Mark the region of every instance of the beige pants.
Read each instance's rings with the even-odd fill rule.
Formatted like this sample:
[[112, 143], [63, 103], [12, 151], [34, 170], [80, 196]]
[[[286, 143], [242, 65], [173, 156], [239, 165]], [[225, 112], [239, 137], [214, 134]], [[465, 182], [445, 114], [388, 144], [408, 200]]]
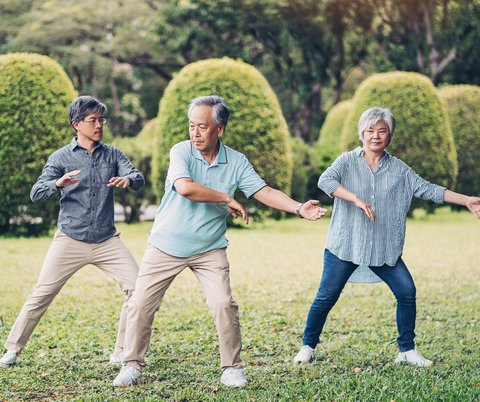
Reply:
[[57, 231], [48, 251], [40, 273], [38, 281], [24, 305], [11, 330], [4, 347], [10, 350], [14, 349], [19, 353], [23, 349], [37, 324], [49, 306], [63, 286], [72, 275], [87, 264], [94, 264], [117, 282], [122, 290], [126, 293], [126, 298], [123, 304], [117, 336], [116, 346], [123, 347], [128, 306], [128, 302], [134, 290], [136, 278], [138, 274], [138, 266], [131, 253], [119, 237], [119, 232], [110, 238], [100, 243], [88, 243], [73, 239], [62, 232]]
[[242, 344], [238, 310], [238, 305], [232, 297], [229, 274], [229, 265], [224, 248], [185, 258], [174, 257], [164, 253], [148, 243], [141, 265], [140, 271], [136, 284], [136, 290], [130, 301], [125, 339], [124, 358], [123, 362], [128, 364], [143, 372], [146, 366], [144, 358], [149, 346], [154, 315], [158, 311], [165, 292], [178, 274], [188, 267], [193, 271], [206, 294], [208, 307], [213, 315], [219, 338], [221, 362], [222, 369], [228, 367], [240, 368], [246, 365], [240, 356]]

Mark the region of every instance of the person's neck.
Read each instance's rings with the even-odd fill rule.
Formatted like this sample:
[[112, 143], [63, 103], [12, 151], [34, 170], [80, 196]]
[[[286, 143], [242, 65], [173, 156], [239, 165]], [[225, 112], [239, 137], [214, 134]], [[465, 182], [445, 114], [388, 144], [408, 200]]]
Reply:
[[217, 156], [219, 152], [219, 149], [220, 145], [218, 141], [214, 149], [211, 151], [202, 152], [202, 154], [206, 162], [210, 165], [211, 165]]
[[93, 141], [86, 138], [82, 136], [78, 135], [77, 136], [77, 143], [82, 147], [88, 150], [89, 153], [92, 154], [94, 150], [98, 143], [97, 141]]
[[378, 152], [374, 152], [368, 149], [364, 148], [364, 152], [363, 157], [373, 172], [375, 172], [377, 166], [380, 161], [385, 155], [385, 150], [383, 150]]

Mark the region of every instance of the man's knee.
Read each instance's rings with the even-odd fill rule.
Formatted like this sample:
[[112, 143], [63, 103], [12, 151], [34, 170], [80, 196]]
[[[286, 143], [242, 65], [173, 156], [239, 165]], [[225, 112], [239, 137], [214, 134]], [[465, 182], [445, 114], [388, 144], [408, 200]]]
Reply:
[[238, 310], [238, 305], [235, 300], [231, 297], [224, 297], [222, 298], [216, 298], [218, 299], [208, 301], [207, 304], [214, 315], [215, 314], [231, 311], [237, 312]]

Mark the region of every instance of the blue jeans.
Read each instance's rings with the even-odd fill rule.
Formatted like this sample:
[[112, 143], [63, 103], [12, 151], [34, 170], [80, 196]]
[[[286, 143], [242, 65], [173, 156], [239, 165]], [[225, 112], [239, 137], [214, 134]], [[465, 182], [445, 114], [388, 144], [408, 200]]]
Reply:
[[[328, 314], [338, 299], [349, 277], [359, 265], [350, 262], [341, 260], [326, 249], [324, 255], [324, 269], [319, 289], [310, 309], [304, 333], [303, 344], [315, 348], [317, 344]], [[380, 267], [370, 267], [370, 269], [388, 285], [397, 299], [396, 321], [399, 334], [397, 341], [400, 352], [404, 352], [414, 349], [416, 309], [416, 289], [412, 278], [404, 262], [399, 258], [394, 267], [384, 265]]]

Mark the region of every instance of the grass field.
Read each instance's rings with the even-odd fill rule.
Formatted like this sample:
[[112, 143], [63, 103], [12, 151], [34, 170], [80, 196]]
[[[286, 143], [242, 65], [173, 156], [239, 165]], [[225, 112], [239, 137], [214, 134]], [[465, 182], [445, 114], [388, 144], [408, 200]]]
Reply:
[[[240, 309], [248, 386], [242, 389], [230, 389], [220, 384], [219, 353], [216, 332], [201, 289], [193, 274], [188, 269], [179, 276], [168, 291], [155, 321], [144, 385], [127, 388], [113, 388], [112, 382], [119, 369], [106, 363], [115, 339], [117, 322], [123, 296], [113, 281], [95, 267], [89, 266], [77, 273], [65, 286], [39, 324], [15, 367], [0, 370], [0, 401], [66, 400], [91, 401], [466, 401], [480, 401], [480, 222], [467, 212], [454, 213], [442, 208], [436, 215], [408, 221], [404, 259], [416, 282], [418, 307], [416, 341], [422, 354], [436, 363], [430, 369], [399, 366], [394, 363], [397, 353], [394, 297], [384, 283], [371, 285], [348, 284], [327, 321], [315, 362], [308, 366], [294, 367], [292, 360], [299, 347], [307, 313], [321, 277], [323, 253], [329, 220], [310, 222], [294, 219], [267, 223], [255, 229], [230, 229], [227, 234], [231, 244], [227, 251], [231, 265], [232, 288]], [[35, 282], [46, 252], [51, 241], [51, 237], [36, 239], [0, 239], [0, 337], [3, 343], [14, 320]], [[118, 225], [123, 239], [140, 263], [151, 222], [132, 226]]]

